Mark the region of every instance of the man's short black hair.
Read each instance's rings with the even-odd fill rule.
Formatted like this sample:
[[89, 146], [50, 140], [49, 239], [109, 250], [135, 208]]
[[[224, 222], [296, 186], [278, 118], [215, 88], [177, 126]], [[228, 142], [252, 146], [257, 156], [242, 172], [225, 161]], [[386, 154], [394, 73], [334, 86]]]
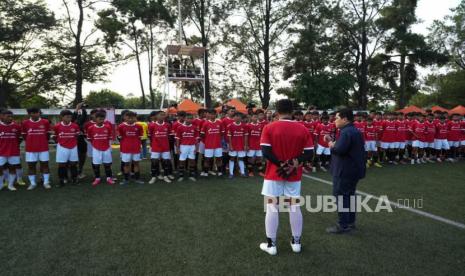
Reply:
[[127, 115], [128, 112], [129, 114], [130, 110], [126, 109], [121, 111], [121, 116], [123, 116]]
[[199, 115], [201, 115], [207, 112], [207, 110], [203, 108], [200, 108], [197, 113]]
[[184, 111], [179, 111], [177, 114], [178, 117], [186, 117], [187, 113]]
[[296, 116], [300, 116], [304, 115], [302, 111], [298, 110], [293, 112], [295, 113], [292, 115]]
[[259, 114], [264, 114], [264, 110], [262, 109], [256, 109], [255, 113], [258, 115]]
[[99, 111], [95, 114], [95, 118], [106, 118], [106, 114], [104, 112], [100, 111]]
[[158, 111], [151, 111], [151, 114], [150, 112], [149, 117], [153, 117], [157, 115], [158, 113]]
[[32, 108], [27, 108], [27, 112], [28, 114], [35, 113], [40, 113], [40, 109], [35, 107], [30, 107]]
[[213, 114], [216, 115], [217, 113], [215, 109], [211, 108], [207, 110], [208, 115], [209, 114]]
[[69, 110], [63, 110], [60, 112], [60, 116], [64, 117], [63, 116], [71, 115], [72, 117], [73, 113]]
[[353, 110], [349, 108], [343, 108], [336, 113], [338, 113], [340, 118], [343, 119], [345, 118], [346, 119], [350, 122], [353, 122], [354, 120]]
[[137, 117], [137, 113], [132, 111], [129, 111], [124, 114], [128, 117]]
[[287, 99], [280, 99], [282, 100], [278, 100], [276, 104], [276, 111], [280, 114], [292, 114], [293, 110], [293, 104], [291, 100]]

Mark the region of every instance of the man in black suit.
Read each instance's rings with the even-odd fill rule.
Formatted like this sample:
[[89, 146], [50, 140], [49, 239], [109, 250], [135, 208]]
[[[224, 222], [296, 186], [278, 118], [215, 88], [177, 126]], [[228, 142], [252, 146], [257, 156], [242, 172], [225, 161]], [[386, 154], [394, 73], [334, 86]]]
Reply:
[[[330, 171], [333, 179], [333, 194], [337, 199], [339, 209], [339, 200], [342, 200], [342, 207], [347, 210], [351, 206], [350, 201], [355, 199], [355, 193], [357, 184], [360, 179], [364, 178], [366, 169], [365, 164], [365, 157], [364, 140], [360, 131], [353, 126], [354, 117], [352, 109], [342, 109], [337, 113], [335, 122], [336, 126], [340, 131], [340, 136], [335, 142], [331, 141], [329, 143], [332, 155]], [[338, 215], [339, 219], [337, 225], [325, 229], [329, 233], [338, 234], [347, 233], [355, 229], [355, 212], [351, 211], [350, 212], [338, 210]], [[356, 207], [356, 204], [351, 205]]]

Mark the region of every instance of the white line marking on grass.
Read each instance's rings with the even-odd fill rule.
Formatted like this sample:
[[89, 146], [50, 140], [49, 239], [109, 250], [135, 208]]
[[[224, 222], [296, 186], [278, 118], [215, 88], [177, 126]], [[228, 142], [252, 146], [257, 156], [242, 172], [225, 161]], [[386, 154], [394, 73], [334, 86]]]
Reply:
[[[392, 206], [412, 212], [417, 214], [423, 216], [442, 222], [462, 229], [465, 229], [465, 224], [458, 222], [439, 216], [426, 212], [397, 203], [390, 201], [389, 202]], [[306, 175], [304, 174], [303, 176], [310, 179], [326, 184], [331, 185], [332, 187], [332, 182], [317, 177]], [[374, 198], [375, 199], [379, 200], [379, 197], [370, 194], [362, 191], [356, 190], [356, 193], [365, 196], [369, 196]]]

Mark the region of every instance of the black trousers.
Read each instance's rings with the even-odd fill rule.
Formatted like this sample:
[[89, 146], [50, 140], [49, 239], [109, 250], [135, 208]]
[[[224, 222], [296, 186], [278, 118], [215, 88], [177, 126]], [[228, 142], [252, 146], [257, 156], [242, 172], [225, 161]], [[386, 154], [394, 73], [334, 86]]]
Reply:
[[[354, 201], [351, 206], [354, 208], [357, 206], [354, 200], [356, 199], [355, 194], [357, 184], [359, 180], [357, 179], [350, 179], [338, 177], [333, 177], [333, 195], [336, 197], [338, 206], [338, 219], [339, 217], [338, 223], [342, 228], [346, 228], [350, 224], [355, 224], [356, 214], [355, 210], [350, 210], [351, 204], [351, 200]], [[345, 209], [349, 209], [349, 211], [339, 209], [340, 201], [342, 199], [342, 207]]]

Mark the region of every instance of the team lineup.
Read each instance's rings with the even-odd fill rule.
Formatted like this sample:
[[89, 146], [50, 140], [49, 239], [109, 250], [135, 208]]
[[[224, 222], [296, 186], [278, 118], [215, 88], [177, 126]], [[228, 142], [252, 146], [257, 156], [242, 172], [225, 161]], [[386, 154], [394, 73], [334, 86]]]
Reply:
[[[115, 127], [108, 121], [104, 110], [93, 110], [78, 125], [76, 113], [64, 109], [60, 114], [60, 121], [52, 127], [48, 120], [41, 118], [40, 109], [32, 108], [28, 110], [29, 118], [19, 124], [14, 121], [12, 112], [8, 110], [1, 111], [0, 138], [0, 180], [7, 182], [7, 188], [12, 191], [16, 190], [15, 183], [23, 184], [20, 153], [20, 144], [24, 139], [25, 159], [28, 166], [29, 191], [37, 187], [36, 168], [38, 162], [44, 188], [51, 188], [49, 165], [49, 138], [56, 140], [56, 162], [58, 166], [59, 185], [66, 183], [78, 183], [86, 155], [91, 157], [94, 176], [93, 187], [101, 183], [100, 167], [103, 166], [107, 183], [113, 185], [115, 181], [112, 170], [112, 141], [118, 139], [120, 146], [122, 185], [128, 184], [131, 178], [141, 185], [139, 163], [143, 157], [141, 150], [145, 135], [150, 143], [151, 174], [150, 185], [159, 180], [167, 182], [175, 181], [175, 171], [179, 182], [187, 178], [195, 181], [200, 167], [200, 177], [212, 175], [233, 177], [237, 164], [239, 174], [243, 177], [258, 175], [264, 176], [263, 156], [260, 141], [264, 127], [278, 118], [275, 114], [258, 109], [246, 115], [229, 108], [219, 113], [213, 109], [200, 109], [196, 117], [183, 111], [176, 113], [176, 118], [169, 118], [164, 111], [155, 111], [150, 114], [148, 123], [138, 121], [137, 113], [127, 110], [121, 113], [122, 123]], [[455, 161], [464, 154], [465, 142], [465, 122], [460, 114], [434, 113], [385, 113], [376, 112], [360, 113], [355, 114], [355, 127], [363, 134], [367, 156], [367, 166], [381, 167], [386, 160], [389, 164]], [[304, 172], [320, 170], [326, 171], [330, 162], [329, 140], [338, 138], [339, 132], [334, 123], [334, 113], [311, 111], [306, 112], [294, 111], [292, 118], [307, 128], [309, 133], [309, 143], [314, 145], [316, 156], [304, 165]], [[84, 152], [78, 146], [80, 138], [85, 140]], [[203, 157], [199, 167], [199, 154]]]

